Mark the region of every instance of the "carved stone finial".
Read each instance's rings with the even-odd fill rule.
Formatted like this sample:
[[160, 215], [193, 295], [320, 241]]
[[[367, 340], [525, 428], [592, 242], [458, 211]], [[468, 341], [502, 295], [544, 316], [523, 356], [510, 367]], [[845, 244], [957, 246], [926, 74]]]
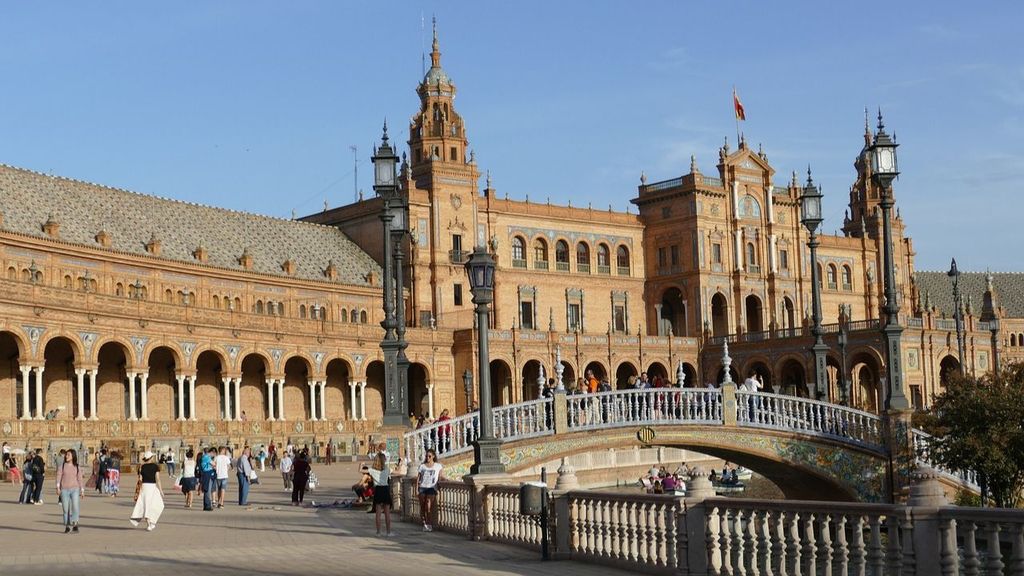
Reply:
[[714, 488], [711, 482], [708, 478], [709, 474], [703, 467], [697, 466], [692, 469], [690, 475], [690, 479], [686, 481], [686, 497], [689, 499], [696, 499], [701, 500], [715, 496]]
[[640, 179], [641, 185], [646, 185], [647, 181], [647, 178], [644, 170], [641, 171]]
[[690, 160], [690, 172], [693, 173], [698, 173], [699, 171], [696, 160], [695, 155], [691, 155]]
[[566, 458], [562, 458], [561, 463], [557, 471], [558, 475], [555, 483], [554, 490], [566, 491], [575, 489], [579, 487], [578, 477], [576, 477], [575, 468], [568, 463]]

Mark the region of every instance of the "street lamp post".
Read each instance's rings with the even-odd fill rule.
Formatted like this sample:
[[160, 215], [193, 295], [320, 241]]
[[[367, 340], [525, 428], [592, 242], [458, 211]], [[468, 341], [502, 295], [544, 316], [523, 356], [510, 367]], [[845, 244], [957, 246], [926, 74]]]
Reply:
[[879, 111], [877, 132], [870, 148], [872, 176], [879, 190], [883, 224], [884, 280], [885, 305], [884, 310], [886, 317], [882, 333], [886, 346], [886, 358], [888, 391], [885, 403], [886, 410], [906, 410], [911, 407], [903, 389], [903, 379], [901, 334], [903, 330], [899, 320], [899, 305], [896, 292], [895, 281], [894, 253], [891, 224], [891, 213], [894, 202], [891, 186], [893, 180], [899, 175], [896, 152], [897, 144], [885, 131], [881, 115]]
[[846, 351], [848, 340], [846, 324], [844, 323], [840, 325], [840, 331], [838, 337], [838, 343], [840, 350], [841, 359], [840, 380], [840, 403], [846, 406], [850, 406], [850, 396], [847, 379], [847, 362]]
[[821, 205], [822, 195], [818, 188], [813, 182], [810, 169], [808, 167], [808, 178], [801, 197], [801, 221], [809, 233], [809, 238], [807, 244], [810, 250], [812, 293], [812, 319], [813, 323], [811, 331], [815, 338], [815, 342], [811, 348], [814, 358], [816, 395], [820, 399], [826, 395], [828, 390], [827, 377], [827, 355], [828, 347], [824, 342], [823, 336], [824, 332], [821, 323], [821, 306], [820, 283], [816, 253], [819, 242], [817, 231], [823, 220]]
[[483, 246], [477, 246], [465, 265], [469, 278], [478, 327], [478, 379], [480, 407], [479, 415], [480, 423], [480, 432], [474, 447], [474, 463], [471, 468], [471, 474], [498, 474], [506, 472], [500, 458], [501, 441], [494, 436], [488, 348], [489, 332], [489, 306], [492, 302], [495, 282], [494, 278], [496, 265], [493, 257]]
[[406, 416], [405, 393], [401, 385], [399, 357], [402, 351], [397, 331], [396, 305], [394, 290], [392, 240], [392, 225], [396, 216], [395, 212], [401, 202], [399, 198], [396, 176], [396, 167], [398, 159], [388, 141], [387, 128], [385, 121], [381, 145], [376, 149], [372, 159], [375, 169], [374, 191], [382, 199], [382, 208], [380, 216], [383, 232], [383, 295], [384, 319], [381, 324], [385, 331], [381, 346], [384, 357], [385, 371], [385, 392], [383, 421], [385, 425], [404, 425]]
[[463, 374], [464, 391], [466, 398], [466, 412], [468, 413], [472, 411], [472, 392], [473, 378], [471, 370], [466, 369]]
[[966, 362], [965, 345], [963, 317], [962, 296], [959, 288], [960, 274], [954, 257], [951, 262], [951, 268], [947, 274], [950, 278], [952, 282], [954, 305], [954, 314], [957, 339], [959, 367], [961, 375], [966, 375]]

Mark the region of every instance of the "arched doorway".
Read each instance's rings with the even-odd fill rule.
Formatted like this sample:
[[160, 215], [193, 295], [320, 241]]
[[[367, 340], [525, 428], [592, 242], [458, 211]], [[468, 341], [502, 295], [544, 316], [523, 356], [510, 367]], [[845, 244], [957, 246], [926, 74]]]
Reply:
[[622, 362], [616, 370], [615, 385], [615, 389], [630, 389], [634, 387], [630, 383], [630, 378], [638, 376], [636, 367], [631, 362]]
[[852, 376], [850, 401], [854, 407], [863, 410], [877, 413], [883, 404], [884, 396], [881, 386], [881, 366], [879, 361], [872, 352], [862, 352], [851, 355], [848, 365]]
[[75, 383], [76, 379], [74, 371], [75, 356], [73, 347], [68, 339], [58, 336], [47, 343], [44, 350], [44, 356], [45, 366], [42, 377], [42, 404], [36, 404], [37, 399], [33, 396], [39, 391], [34, 390], [35, 386], [30, 386], [30, 399], [37, 408], [34, 414], [40, 414], [39, 407], [44, 415], [51, 414], [58, 419], [67, 419], [75, 417], [71, 409], [77, 409]]
[[758, 296], [750, 294], [745, 299], [746, 329], [748, 333], [754, 333], [763, 331], [762, 310], [762, 302]]
[[325, 370], [326, 380], [325, 393], [326, 415], [327, 419], [338, 419], [353, 418], [352, 414], [347, 414], [346, 408], [350, 408], [350, 383], [352, 371], [348, 362], [344, 359], [336, 358], [328, 363]]
[[940, 360], [939, 371], [939, 382], [941, 387], [944, 391], [949, 382], [954, 378], [960, 374], [960, 368], [961, 364], [957, 358], [951, 355], [947, 355]]
[[19, 359], [21, 355], [18, 341], [12, 333], [0, 331], [0, 389], [13, 391], [12, 397], [16, 401], [10, 410], [0, 410], [1, 418], [22, 418], [24, 404], [22, 387], [20, 383], [20, 366]]
[[696, 368], [691, 364], [683, 362], [684, 383], [685, 387], [704, 387], [704, 384], [698, 381]]
[[285, 381], [283, 389], [284, 398], [284, 414], [288, 419], [297, 420], [308, 420], [312, 418], [310, 411], [310, 398], [309, 379], [311, 372], [311, 367], [305, 358], [298, 356], [294, 356], [285, 361]]
[[100, 348], [98, 356], [97, 383], [97, 414], [100, 419], [109, 420], [118, 420], [127, 419], [128, 415], [127, 400], [127, 364], [129, 356], [127, 348], [119, 342], [108, 342]]
[[527, 401], [534, 400], [540, 397], [540, 390], [542, 382], [546, 383], [548, 375], [545, 373], [544, 378], [541, 380], [541, 371], [542, 365], [540, 361], [536, 360], [530, 360], [524, 364], [521, 375], [521, 396], [523, 401]]
[[758, 377], [763, 386], [763, 388], [759, 391], [764, 392], [771, 393], [775, 392], [772, 379], [771, 370], [765, 362], [761, 361], [756, 361], [749, 365], [747, 372], [749, 377], [749, 373], [752, 372]]
[[781, 393], [802, 397], [808, 397], [807, 380], [806, 372], [804, 366], [800, 361], [791, 358], [784, 363], [781, 368], [779, 381], [781, 389]]
[[713, 336], [724, 336], [728, 334], [728, 307], [726, 299], [721, 293], [716, 293], [712, 298], [711, 303], [712, 325], [712, 330]]
[[783, 298], [782, 309], [782, 328], [786, 336], [796, 336], [795, 311], [795, 307], [793, 301], [787, 296]]
[[432, 404], [428, 388], [429, 383], [428, 374], [426, 367], [419, 363], [411, 363], [408, 369], [407, 396], [409, 404], [410, 417], [414, 423], [418, 416], [422, 415], [433, 420], [437, 415]]
[[[376, 420], [383, 418], [385, 394], [385, 374], [383, 361], [373, 361], [368, 365], [366, 373], [366, 384], [357, 394], [357, 406], [361, 407], [360, 415], [363, 419]], [[366, 394], [361, 399], [360, 394]]]
[[[736, 367], [734, 365], [730, 365], [729, 370], [731, 381], [737, 384], [741, 383], [742, 381]], [[718, 370], [715, 381], [715, 385], [720, 385], [724, 382], [725, 378], [725, 368], [721, 366]]]
[[599, 383], [607, 378], [607, 371], [601, 362], [594, 361], [587, 364], [584, 373], [584, 379], [588, 378], [587, 374], [590, 373], [596, 378]]
[[225, 400], [223, 389], [224, 360], [219, 353], [212, 350], [206, 350], [201, 353], [197, 360], [197, 368], [195, 392], [196, 396], [196, 417], [200, 420], [223, 420], [225, 412]]
[[[495, 407], [505, 405], [511, 403], [512, 385], [512, 371], [509, 365], [502, 360], [492, 360], [490, 364], [490, 381], [492, 406]], [[476, 383], [477, 388], [480, 383]], [[477, 407], [479, 400], [477, 397]], [[476, 395], [480, 394], [477, 390]]]
[[667, 385], [671, 385], [673, 378], [670, 377], [665, 366], [659, 362], [652, 362], [646, 370], [647, 371], [649, 380], [653, 385], [657, 385], [659, 382], [663, 382]]
[[663, 293], [661, 301], [661, 309], [657, 334], [660, 336], [668, 335], [670, 329], [673, 335], [680, 336], [688, 336], [686, 306], [683, 300], [683, 293], [677, 288], [673, 287], [668, 289]]
[[154, 349], [149, 355], [148, 366], [147, 391], [143, 397], [148, 404], [143, 414], [148, 414], [149, 419], [166, 420], [174, 420], [177, 416], [177, 408], [178, 404], [176, 378], [177, 368], [176, 355], [172, 349], [162, 346]]
[[240, 396], [239, 400], [241, 410], [247, 419], [264, 419], [268, 417], [268, 398], [266, 382], [266, 377], [269, 367], [267, 359], [258, 354], [248, 354], [243, 359], [241, 365], [241, 379], [239, 388]]
[[832, 403], [839, 404], [844, 395], [842, 388], [841, 374], [842, 368], [839, 360], [830, 355], [826, 357], [826, 365], [827, 397], [822, 399]]
[[[562, 374], [562, 384], [565, 389], [568, 389], [576, 380], [576, 371], [573, 365], [563, 359], [562, 364], [563, 369]], [[559, 384], [555, 380], [558, 373], [550, 375], [549, 381], [553, 381], [555, 388]]]

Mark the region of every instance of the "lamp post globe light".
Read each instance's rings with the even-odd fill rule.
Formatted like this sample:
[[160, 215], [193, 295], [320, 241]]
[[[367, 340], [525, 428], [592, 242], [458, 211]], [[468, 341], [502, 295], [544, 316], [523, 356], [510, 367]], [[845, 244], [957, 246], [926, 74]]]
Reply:
[[471, 468], [471, 474], [498, 474], [506, 472], [500, 460], [500, 451], [501, 441], [494, 437], [488, 346], [489, 332], [489, 306], [493, 301], [496, 263], [492, 255], [488, 253], [484, 247], [476, 246], [465, 266], [469, 280], [477, 320], [478, 334], [478, 390], [480, 405], [479, 418], [480, 424], [479, 435], [474, 447], [474, 463]]
[[821, 203], [823, 195], [814, 183], [808, 167], [808, 178], [800, 198], [801, 204], [801, 221], [810, 235], [807, 244], [810, 250], [812, 293], [812, 335], [816, 338], [811, 350], [814, 356], [815, 370], [815, 394], [819, 400], [828, 394], [826, 362], [828, 347], [824, 342], [823, 336], [824, 332], [821, 325], [821, 307], [820, 280], [817, 262], [817, 249], [819, 242], [817, 231], [823, 220]]
[[884, 282], [885, 305], [883, 309], [886, 316], [882, 332], [886, 347], [887, 382], [888, 386], [884, 407], [888, 410], [906, 410], [910, 408], [910, 403], [903, 389], [903, 376], [901, 334], [903, 330], [899, 318], [899, 305], [896, 292], [895, 281], [894, 251], [892, 238], [891, 213], [894, 202], [891, 186], [893, 180], [899, 175], [896, 151], [898, 144], [886, 133], [881, 114], [879, 111], [877, 132], [869, 150], [871, 161], [872, 176], [879, 190], [883, 224]]
[[402, 351], [397, 330], [396, 305], [392, 247], [393, 223], [401, 204], [397, 187], [396, 170], [398, 159], [388, 140], [387, 126], [385, 121], [381, 143], [376, 149], [371, 159], [374, 165], [374, 190], [382, 202], [380, 218], [382, 222], [383, 236], [383, 295], [384, 319], [381, 324], [385, 331], [381, 346], [384, 357], [385, 371], [385, 392], [383, 421], [385, 425], [404, 425], [406, 413], [405, 391], [401, 384], [404, 379], [400, 374], [401, 368], [398, 357]]
[[951, 268], [947, 274], [950, 278], [952, 282], [954, 305], [954, 315], [957, 338], [959, 367], [961, 375], [966, 375], [966, 368], [965, 364], [966, 358], [962, 300], [962, 296], [959, 288], [960, 274], [954, 257], [951, 262]]

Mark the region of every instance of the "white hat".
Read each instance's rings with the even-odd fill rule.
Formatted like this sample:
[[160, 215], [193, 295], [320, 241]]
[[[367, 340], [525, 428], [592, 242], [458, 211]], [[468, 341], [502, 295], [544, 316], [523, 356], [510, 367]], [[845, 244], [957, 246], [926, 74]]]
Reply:
[[142, 458], [144, 461], [153, 458], [154, 454], [150, 451], [148, 450], [142, 454]]

